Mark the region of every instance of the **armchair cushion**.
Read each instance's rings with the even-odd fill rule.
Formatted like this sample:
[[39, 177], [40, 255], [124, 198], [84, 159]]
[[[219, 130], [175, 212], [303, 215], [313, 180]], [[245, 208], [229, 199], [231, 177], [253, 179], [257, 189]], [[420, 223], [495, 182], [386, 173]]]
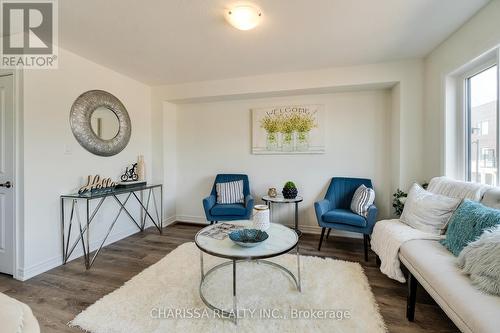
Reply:
[[367, 221], [364, 217], [354, 213], [349, 210], [345, 209], [333, 209], [323, 214], [322, 219], [324, 222], [340, 224], [344, 224], [353, 226], [363, 228], [367, 226]]
[[211, 209], [210, 211], [211, 215], [216, 216], [244, 216], [247, 212], [247, 211], [246, 207], [242, 204], [215, 204]]
[[369, 207], [372, 205], [375, 199], [375, 193], [373, 189], [369, 188], [363, 184], [358, 187], [354, 193], [351, 203], [350, 207], [351, 211], [357, 214], [362, 216], [367, 217]]
[[243, 180], [236, 181], [226, 182], [220, 183], [216, 183], [217, 203], [220, 204], [225, 204], [244, 203], [244, 199], [245, 197], [243, 193]]

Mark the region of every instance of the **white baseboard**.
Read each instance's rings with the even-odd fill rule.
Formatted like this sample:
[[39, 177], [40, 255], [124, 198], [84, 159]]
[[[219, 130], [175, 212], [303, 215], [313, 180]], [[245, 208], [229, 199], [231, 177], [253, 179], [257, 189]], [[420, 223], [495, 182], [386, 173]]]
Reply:
[[176, 217], [176, 221], [179, 222], [185, 222], [197, 224], [208, 224], [208, 223], [205, 217], [198, 216], [184, 215], [177, 215]]
[[[25, 281], [35, 276], [62, 265], [63, 262], [62, 255], [58, 255], [25, 268], [18, 268], [16, 278], [21, 281]], [[163, 228], [175, 222], [184, 222], [204, 225], [208, 225], [206, 218], [201, 216], [178, 215], [176, 216], [171, 216], [163, 220]], [[110, 234], [105, 244], [106, 245], [110, 244], [139, 232], [139, 231], [136, 227], [132, 227], [125, 230]], [[320, 234], [322, 229], [318, 226], [308, 225], [303, 225], [299, 227], [301, 231], [308, 234]], [[354, 238], [362, 238], [362, 235], [354, 233], [332, 230], [331, 235]], [[68, 262], [80, 257], [83, 256], [83, 251], [80, 247], [76, 247]], [[90, 247], [91, 251], [95, 251], [100, 246], [100, 240], [91, 242]], [[153, 226], [150, 222], [145, 226], [148, 227]], [[293, 224], [287, 224], [288, 226], [293, 227]]]
[[[16, 278], [21, 281], [25, 281], [35, 276], [62, 265], [63, 261], [62, 255], [58, 255], [26, 268], [18, 268]], [[118, 232], [110, 234], [105, 243], [105, 246], [125, 238], [140, 231], [135, 226]], [[76, 247], [74, 251], [68, 260], [68, 262], [83, 256], [83, 251], [81, 247]], [[171, 216], [163, 220], [163, 228], [175, 222], [177, 217]], [[99, 247], [102, 240], [98, 240], [91, 242], [90, 247], [91, 251], [95, 251]], [[146, 224], [146, 228], [153, 226], [153, 225], [150, 221]]]
[[[176, 215], [176, 221], [181, 223], [184, 222], [205, 225], [209, 224], [208, 223], [205, 217], [200, 216], [182, 215]], [[351, 238], [364, 238], [361, 234], [350, 232], [334, 230], [333, 228], [330, 234], [334, 236], [346, 237]], [[321, 234], [321, 227], [313, 225], [300, 225], [299, 228], [303, 233], [312, 234]], [[288, 223], [287, 226], [292, 227], [295, 225], [291, 223]]]

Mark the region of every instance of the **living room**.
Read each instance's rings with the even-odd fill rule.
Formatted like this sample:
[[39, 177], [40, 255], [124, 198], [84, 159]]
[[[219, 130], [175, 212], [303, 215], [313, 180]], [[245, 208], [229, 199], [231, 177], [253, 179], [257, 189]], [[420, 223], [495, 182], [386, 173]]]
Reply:
[[[147, 5], [128, 1], [2, 1], [2, 62], [0, 67], [2, 124], [0, 191], [2, 213], [0, 220], [0, 316], [7, 332], [106, 332], [217, 331], [424, 332], [494, 332], [500, 323], [494, 315], [500, 308], [499, 231], [499, 124], [500, 0], [341, 1], [337, 0], [293, 1], [153, 1]], [[465, 254], [485, 251], [474, 264], [484, 263], [482, 273], [466, 273]], [[449, 291], [443, 278], [459, 292]]]

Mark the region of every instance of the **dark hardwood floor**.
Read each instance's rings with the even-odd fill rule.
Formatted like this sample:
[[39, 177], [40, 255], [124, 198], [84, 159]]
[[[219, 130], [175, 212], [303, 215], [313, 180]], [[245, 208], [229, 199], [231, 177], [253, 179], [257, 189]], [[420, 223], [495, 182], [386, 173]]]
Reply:
[[[0, 274], [0, 291], [30, 305], [41, 326], [43, 332], [82, 332], [78, 329], [66, 327], [66, 324], [80, 312], [103, 296], [116, 289], [132, 277], [159, 260], [182, 243], [192, 241], [200, 226], [178, 223], [165, 228], [162, 236], [153, 227], [142, 233], [138, 233], [104, 248], [95, 263], [92, 269], [85, 271], [82, 258], [73, 261], [64, 266], [59, 267], [24, 282], [20, 282]], [[370, 260], [367, 264], [363, 260], [363, 241], [331, 236], [323, 245], [321, 252], [317, 251], [319, 235], [304, 234], [300, 241], [302, 255], [322, 256], [360, 262], [365, 271], [387, 326], [391, 332], [457, 332], [459, 331], [421, 287], [417, 295], [416, 317], [413, 323], [408, 322], [405, 317], [407, 287], [382, 275], [376, 266], [374, 253], [370, 253]]]

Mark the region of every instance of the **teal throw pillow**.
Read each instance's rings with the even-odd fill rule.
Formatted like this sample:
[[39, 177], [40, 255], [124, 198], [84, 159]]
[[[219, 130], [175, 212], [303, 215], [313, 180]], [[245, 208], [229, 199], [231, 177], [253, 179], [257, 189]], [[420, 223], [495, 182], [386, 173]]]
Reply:
[[500, 224], [500, 210], [487, 207], [477, 202], [468, 200], [464, 200], [451, 217], [446, 234], [446, 238], [440, 241], [446, 248], [456, 256], [458, 256], [463, 249], [466, 246], [480, 237], [484, 230]]

